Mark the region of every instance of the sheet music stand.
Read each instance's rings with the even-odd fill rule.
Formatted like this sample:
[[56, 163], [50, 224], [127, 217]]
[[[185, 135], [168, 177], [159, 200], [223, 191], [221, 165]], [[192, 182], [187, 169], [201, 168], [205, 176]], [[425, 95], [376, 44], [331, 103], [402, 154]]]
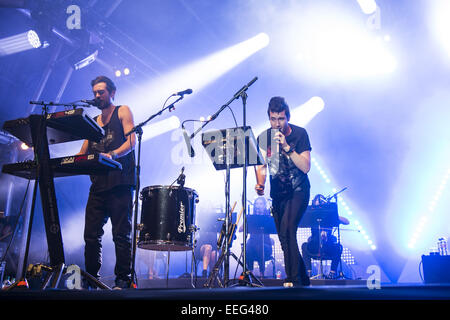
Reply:
[[[216, 170], [226, 170], [226, 179], [225, 194], [226, 198], [225, 230], [229, 230], [231, 220], [230, 213], [230, 173], [231, 169], [242, 168], [246, 169], [247, 166], [263, 165], [265, 162], [260, 152], [254, 135], [250, 126], [239, 127], [217, 130], [208, 131], [202, 134], [202, 144], [211, 160]], [[228, 241], [224, 241], [223, 245], [225, 246], [223, 251], [224, 257], [224, 273], [223, 285], [227, 286], [229, 279], [229, 267], [230, 249], [228, 245]], [[244, 257], [243, 268], [243, 273], [247, 273], [246, 266], [246, 249], [244, 240], [243, 257]], [[244, 188], [243, 192], [245, 195], [246, 182], [244, 177]], [[244, 214], [244, 226], [246, 226], [246, 214]], [[244, 239], [246, 239], [246, 228], [244, 228]]]
[[320, 258], [320, 273], [317, 277], [321, 276], [323, 279], [323, 271], [321, 251], [322, 247], [323, 247], [321, 234], [322, 230], [332, 230], [333, 227], [339, 227], [340, 222], [338, 214], [337, 203], [333, 202], [328, 202], [323, 204], [318, 205], [308, 206], [306, 211], [300, 222], [299, 227], [308, 228], [317, 228], [319, 237], [319, 252], [318, 254]]
[[253, 215], [255, 214], [247, 216], [248, 222], [248, 233], [267, 234], [277, 234], [277, 232], [274, 221], [272, 216], [268, 215]]

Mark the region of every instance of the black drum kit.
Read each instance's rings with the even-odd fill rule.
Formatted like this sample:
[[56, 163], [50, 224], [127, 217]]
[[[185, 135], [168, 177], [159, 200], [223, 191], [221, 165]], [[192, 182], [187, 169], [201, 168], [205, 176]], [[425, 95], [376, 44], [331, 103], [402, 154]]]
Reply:
[[192, 250], [193, 246], [194, 236], [197, 229], [195, 225], [195, 205], [199, 201], [197, 192], [192, 189], [179, 186], [150, 186], [145, 188], [141, 192], [142, 207], [141, 214], [141, 222], [138, 226], [139, 234], [138, 243], [138, 247], [142, 249], [161, 251], [181, 251]]
[[[195, 235], [199, 228], [195, 225], [196, 217], [196, 205], [199, 201], [199, 195], [195, 190], [184, 187], [185, 178], [183, 166], [180, 176], [169, 186], [159, 185], [144, 187], [140, 193], [140, 157], [141, 153], [142, 127], [145, 125], [169, 106], [133, 128], [126, 136], [136, 132], [138, 143], [138, 155], [136, 169], [136, 195], [134, 213], [134, 227], [132, 255], [132, 273], [133, 281], [137, 282], [135, 268], [136, 246], [144, 250], [169, 251], [167, 264], [169, 265], [171, 251], [187, 251], [192, 250], [192, 256], [194, 260]], [[228, 230], [225, 235], [225, 239], [233, 238], [236, 226], [232, 222], [232, 212], [230, 202], [230, 170], [236, 168], [243, 168], [243, 192], [242, 201], [244, 230], [246, 230], [246, 182], [247, 166], [263, 164], [262, 156], [258, 151], [256, 141], [250, 127], [246, 126], [245, 112], [247, 95], [245, 91], [257, 80], [256, 76], [249, 83], [245, 85], [224, 105], [213, 115], [195, 132], [189, 137], [186, 132], [183, 123], [182, 127], [189, 153], [191, 157], [195, 156], [191, 141], [206, 125], [217, 118], [222, 111], [228, 107], [235, 100], [241, 98], [243, 103], [243, 127], [238, 127], [203, 133], [202, 142], [203, 147], [207, 150], [216, 170], [226, 170], [225, 202], [225, 216], [223, 220], [223, 230]], [[218, 261], [206, 286], [211, 287], [216, 279], [221, 287], [228, 285], [229, 264], [231, 241], [222, 241]], [[249, 280], [244, 283], [252, 285], [251, 281], [252, 277], [246, 269], [245, 254], [245, 240], [244, 243], [243, 263], [238, 261], [243, 267], [243, 277]], [[142, 202], [140, 224], [137, 223], [138, 211], [138, 197]], [[223, 282], [218, 277], [218, 269], [223, 267]], [[174, 185], [176, 181], [178, 185]]]

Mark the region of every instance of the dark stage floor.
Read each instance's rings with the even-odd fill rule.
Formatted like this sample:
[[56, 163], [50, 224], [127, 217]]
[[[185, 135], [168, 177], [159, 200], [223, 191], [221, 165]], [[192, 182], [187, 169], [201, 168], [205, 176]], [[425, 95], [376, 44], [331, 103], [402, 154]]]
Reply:
[[197, 279], [196, 287], [193, 287], [194, 282], [188, 278], [184, 279], [172, 279], [142, 280], [138, 282], [139, 288], [123, 290], [77, 290], [57, 289], [35, 290], [23, 290], [0, 291], [0, 300], [137, 300], [263, 300], [391, 300], [450, 300], [450, 284], [381, 284], [380, 289], [369, 289], [364, 280], [312, 280], [311, 287], [291, 288], [283, 288], [282, 280], [268, 279], [263, 279], [263, 287], [237, 286], [230, 285], [226, 288], [217, 287], [209, 288], [202, 287], [206, 279]]
[[197, 288], [193, 288], [190, 279], [169, 279], [169, 285], [164, 279], [141, 281], [139, 289], [116, 290], [73, 290], [61, 289], [0, 291], [0, 305], [8, 306], [8, 310], [19, 310], [22, 316], [26, 314], [34, 315], [41, 314], [38, 310], [48, 313], [61, 314], [55, 310], [64, 310], [67, 315], [84, 317], [103, 316], [112, 312], [125, 313], [130, 316], [151, 316], [162, 315], [164, 320], [179, 319], [277, 319], [286, 314], [301, 316], [315, 314], [321, 318], [333, 318], [338, 315], [346, 314], [350, 316], [367, 315], [385, 317], [397, 312], [402, 315], [416, 315], [420, 312], [433, 310], [434, 314], [448, 311], [450, 303], [450, 284], [423, 285], [419, 284], [381, 284], [380, 289], [369, 289], [363, 281], [336, 281], [314, 280], [311, 287], [295, 288], [283, 288], [281, 280], [265, 280], [263, 287], [240, 286], [223, 288], [205, 288], [200, 285], [201, 279], [197, 281]]

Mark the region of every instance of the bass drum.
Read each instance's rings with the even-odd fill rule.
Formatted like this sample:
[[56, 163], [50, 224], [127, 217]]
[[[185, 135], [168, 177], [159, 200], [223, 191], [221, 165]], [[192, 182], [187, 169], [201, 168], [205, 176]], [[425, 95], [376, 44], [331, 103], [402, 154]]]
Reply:
[[139, 225], [139, 230], [138, 247], [142, 249], [162, 251], [184, 251], [193, 249], [194, 233], [196, 229], [195, 224], [195, 208], [198, 201], [198, 195], [195, 190], [178, 186], [150, 186], [143, 189], [141, 193], [142, 206], [141, 215], [141, 221]]

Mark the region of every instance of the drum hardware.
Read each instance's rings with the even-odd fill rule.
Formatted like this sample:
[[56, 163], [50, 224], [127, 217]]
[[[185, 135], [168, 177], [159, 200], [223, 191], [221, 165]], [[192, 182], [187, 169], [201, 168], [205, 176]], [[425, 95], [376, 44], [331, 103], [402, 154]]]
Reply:
[[[332, 229], [336, 226], [338, 234], [337, 240], [337, 244], [341, 245], [340, 236], [340, 224], [349, 224], [347, 219], [338, 215], [338, 206], [337, 195], [347, 189], [346, 187], [330, 196], [326, 197], [319, 194], [312, 200], [312, 204], [306, 211], [300, 223], [300, 227], [318, 228], [319, 244], [318, 249], [318, 254], [316, 259], [320, 260], [319, 273], [310, 279], [325, 279], [323, 271], [323, 263], [322, 265], [323, 257], [322, 253], [323, 245], [322, 233]], [[339, 273], [338, 278], [345, 278], [342, 269], [342, 260], [340, 256], [339, 263]], [[330, 201], [335, 198], [334, 202]]]
[[[140, 234], [145, 236], [142, 240], [138, 242], [138, 246], [143, 249], [162, 251], [187, 251], [192, 249], [193, 233], [198, 229], [195, 225], [195, 207], [197, 202], [198, 196], [195, 190], [179, 186], [151, 186], [143, 189], [141, 193], [142, 198], [141, 219], [142, 230], [140, 230]], [[183, 228], [178, 227], [183, 226]]]
[[[225, 220], [225, 229], [228, 233], [230, 224], [230, 218], [228, 210], [231, 206], [230, 201], [230, 172], [231, 168], [243, 168], [242, 191], [242, 205], [244, 212], [244, 229], [246, 229], [247, 173], [247, 166], [264, 165], [264, 160], [259, 151], [251, 127], [247, 126], [246, 121], [246, 113], [247, 89], [259, 78], [255, 77], [253, 79], [236, 92], [230, 100], [222, 106], [189, 137], [185, 131], [184, 126], [184, 122], [193, 120], [186, 120], [181, 124], [190, 156], [194, 157], [195, 153], [191, 146], [190, 141], [211, 122], [215, 120], [223, 110], [230, 107], [230, 104], [235, 100], [242, 99], [243, 109], [243, 126], [239, 128], [235, 120], [236, 127], [217, 131], [213, 131], [215, 139], [205, 133], [202, 136], [202, 143], [217, 170], [226, 169], [225, 190], [225, 211], [226, 215]], [[224, 276], [224, 282], [227, 286], [229, 275], [229, 263], [230, 249], [225, 241]], [[218, 163], [215, 151], [220, 151], [224, 147], [227, 152], [223, 162]], [[246, 249], [244, 240], [244, 273], [246, 273], [246, 265], [245, 261], [246, 257], [245, 251]], [[228, 150], [230, 145], [232, 145], [232, 151], [236, 149], [240, 152], [230, 152]], [[212, 151], [210, 146], [215, 147]], [[236, 158], [239, 154], [239, 159]], [[246, 236], [245, 230], [244, 237]]]
[[[229, 285], [226, 283], [222, 283], [219, 278], [219, 274], [220, 268], [226, 255], [227, 255], [226, 248], [231, 248], [234, 238], [237, 226], [244, 210], [242, 207], [236, 222], [230, 226], [230, 230], [227, 236], [227, 240], [220, 242], [223, 242], [222, 246], [221, 253], [213, 269], [204, 286], [205, 287], [211, 287], [215, 279], [219, 285], [223, 287]], [[244, 267], [241, 261], [233, 252], [229, 252], [229, 255], [235, 259], [237, 263]], [[233, 212], [236, 201], [231, 211]], [[226, 229], [222, 228], [222, 232]], [[262, 282], [261, 285], [254, 285], [257, 286], [262, 286]], [[257, 278], [253, 276], [256, 281]], [[225, 236], [222, 236], [223, 240]]]
[[126, 140], [130, 134], [136, 133], [138, 142], [138, 155], [136, 163], [136, 186], [135, 193], [134, 210], [133, 229], [132, 254], [132, 264], [131, 269], [132, 285], [136, 285], [137, 283], [136, 264], [135, 266], [136, 256], [136, 251], [137, 247], [136, 243], [137, 235], [137, 225], [139, 201], [140, 183], [140, 176], [141, 148], [142, 138], [143, 132], [142, 127], [146, 125], [150, 121], [163, 113], [167, 109], [170, 111], [174, 110], [174, 104], [183, 99], [183, 95], [180, 95], [178, 99], [169, 105], [165, 106], [170, 97], [174, 96], [172, 95], [166, 99], [162, 109], [156, 113], [152, 115], [145, 121], [135, 126], [135, 127], [125, 134]]

